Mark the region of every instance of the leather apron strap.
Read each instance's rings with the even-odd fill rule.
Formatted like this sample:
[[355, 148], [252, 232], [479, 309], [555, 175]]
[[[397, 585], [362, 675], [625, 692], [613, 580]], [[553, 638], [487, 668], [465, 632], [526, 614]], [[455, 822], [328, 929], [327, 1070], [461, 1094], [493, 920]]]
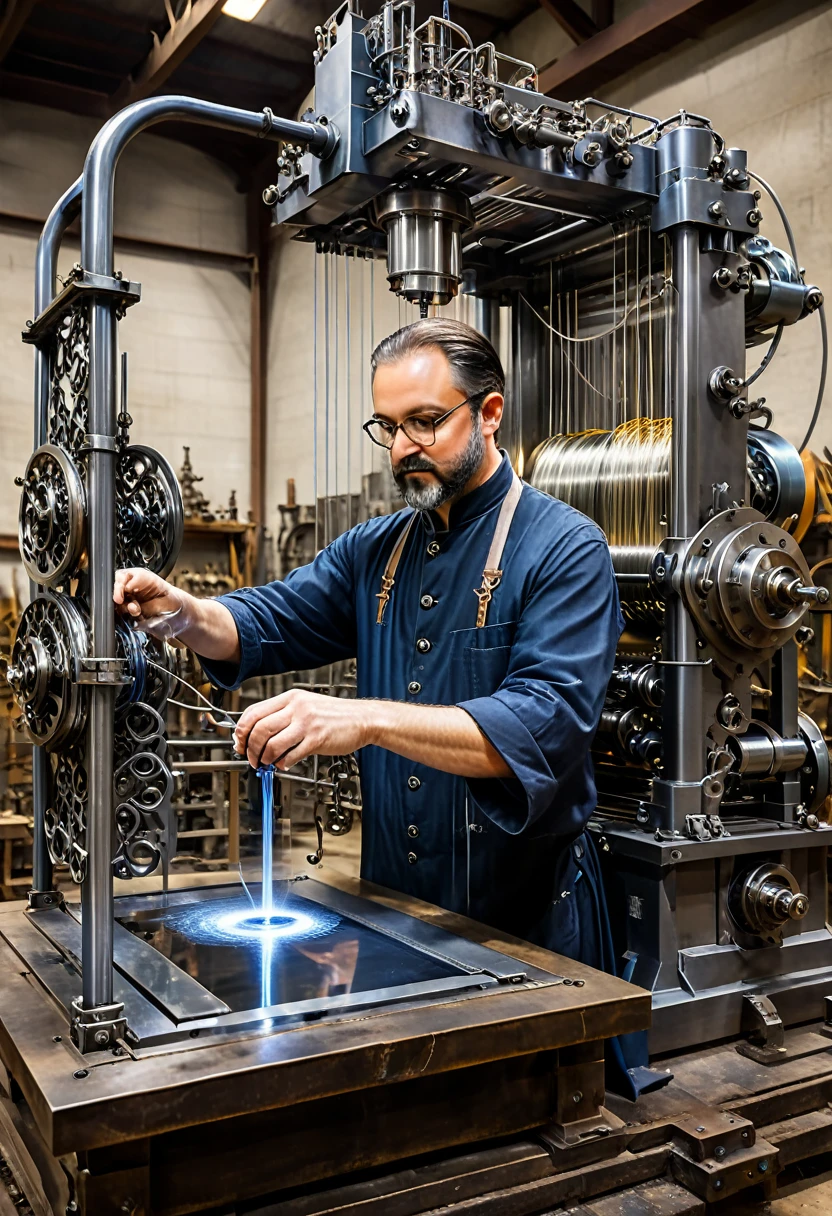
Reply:
[[379, 600], [376, 624], [382, 624], [385, 609], [390, 599], [395, 580], [395, 576], [401, 556], [417, 516], [418, 512], [414, 511], [411, 515], [401, 532], [383, 573], [381, 591], [375, 596]]
[[477, 613], [476, 628], [485, 627], [488, 607], [494, 591], [500, 584], [503, 573], [500, 564], [514, 514], [522, 494], [523, 484], [520, 478], [514, 473], [511, 485], [503, 501], [486, 561], [481, 588], [474, 590], [479, 602]]
[[[513, 473], [512, 483], [502, 503], [486, 561], [481, 588], [474, 589], [479, 602], [475, 627], [485, 627], [488, 608], [493, 593], [500, 584], [503, 574], [500, 563], [513, 518], [522, 493], [523, 484], [517, 474]], [[413, 512], [400, 534], [382, 575], [381, 591], [375, 596], [379, 600], [376, 623], [382, 624], [385, 610], [390, 599], [399, 562], [419, 512]]]

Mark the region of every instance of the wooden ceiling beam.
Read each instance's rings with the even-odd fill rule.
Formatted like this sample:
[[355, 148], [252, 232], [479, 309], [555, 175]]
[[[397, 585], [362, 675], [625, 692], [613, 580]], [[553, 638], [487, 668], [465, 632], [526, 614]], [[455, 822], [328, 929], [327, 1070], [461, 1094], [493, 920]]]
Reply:
[[575, 42], [580, 44], [591, 38], [598, 33], [598, 27], [590, 15], [574, 0], [539, 0], [540, 5]]
[[155, 92], [168, 78], [210, 31], [220, 16], [224, 0], [193, 0], [180, 18], [173, 20], [169, 29], [161, 40], [153, 31], [154, 45], [149, 54], [134, 74], [127, 77], [111, 98], [111, 112], [116, 111]]
[[671, 50], [694, 29], [698, 32], [749, 5], [753, 0], [648, 0], [642, 6], [574, 48], [540, 73], [540, 91], [566, 100], [597, 94], [606, 84], [657, 55]]
[[29, 17], [37, 0], [6, 0], [6, 4], [0, 19], [0, 64], [11, 49]]
[[0, 70], [0, 96], [69, 112], [103, 119], [108, 116], [108, 97], [104, 93], [74, 85], [64, 84], [41, 78]]

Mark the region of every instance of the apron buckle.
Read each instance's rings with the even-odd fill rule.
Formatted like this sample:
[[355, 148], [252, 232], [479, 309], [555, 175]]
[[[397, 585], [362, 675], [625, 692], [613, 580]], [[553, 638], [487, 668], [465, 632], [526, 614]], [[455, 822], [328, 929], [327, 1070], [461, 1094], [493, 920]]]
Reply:
[[494, 592], [501, 582], [502, 576], [502, 570], [490, 570], [486, 569], [483, 573], [483, 582], [480, 588], [473, 590], [479, 601], [476, 623], [477, 628], [485, 627], [488, 606]]

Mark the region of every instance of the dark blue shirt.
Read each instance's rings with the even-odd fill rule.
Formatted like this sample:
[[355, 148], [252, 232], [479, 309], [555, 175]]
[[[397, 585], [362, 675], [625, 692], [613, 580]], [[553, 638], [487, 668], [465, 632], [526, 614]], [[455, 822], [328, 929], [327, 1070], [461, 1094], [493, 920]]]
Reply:
[[590, 751], [623, 623], [607, 543], [595, 524], [564, 503], [524, 485], [503, 553], [503, 578], [490, 603], [486, 627], [476, 628], [477, 596], [500, 506], [513, 474], [506, 455], [493, 477], [452, 506], [447, 530], [433, 513], [420, 515], [403, 552], [382, 625], [375, 623], [382, 572], [411, 511], [371, 519], [342, 535], [306, 566], [267, 586], [237, 591], [220, 598], [235, 618], [241, 645], [240, 665], [203, 661], [208, 678], [227, 689], [252, 676], [312, 668], [355, 656], [359, 697], [462, 707], [477, 723], [515, 775], [506, 779], [466, 779], [446, 774], [378, 747], [364, 748], [359, 757], [363, 802], [362, 877], [524, 936], [531, 936], [562, 892], [553, 892], [558, 854], [581, 833], [596, 801]]

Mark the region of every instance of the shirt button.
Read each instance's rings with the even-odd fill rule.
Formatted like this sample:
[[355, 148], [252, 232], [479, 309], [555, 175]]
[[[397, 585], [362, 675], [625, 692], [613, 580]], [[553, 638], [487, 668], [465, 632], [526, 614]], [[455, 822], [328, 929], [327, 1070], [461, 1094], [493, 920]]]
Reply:
[[408, 685], [408, 692], [413, 695], [417, 694], [421, 691], [422, 685], [417, 681], [411, 681]]
[[413, 852], [408, 852], [407, 859], [410, 865], [416, 864], [417, 860], [417, 855]]
[[416, 649], [421, 653], [427, 653], [431, 648], [431, 642], [425, 638], [419, 638], [416, 643]]
[[414, 824], [408, 825], [407, 831], [408, 835], [412, 838], [417, 838], [420, 834], [418, 826]]
[[432, 541], [427, 546], [427, 555], [432, 558], [438, 555], [440, 551], [440, 544], [436, 541]]
[[438, 601], [436, 598], [429, 594], [424, 594], [420, 600], [420, 604], [423, 609], [431, 609]]
[[407, 779], [407, 784], [410, 790], [414, 791], [419, 789], [421, 785], [420, 779], [417, 776], [413, 775]]

